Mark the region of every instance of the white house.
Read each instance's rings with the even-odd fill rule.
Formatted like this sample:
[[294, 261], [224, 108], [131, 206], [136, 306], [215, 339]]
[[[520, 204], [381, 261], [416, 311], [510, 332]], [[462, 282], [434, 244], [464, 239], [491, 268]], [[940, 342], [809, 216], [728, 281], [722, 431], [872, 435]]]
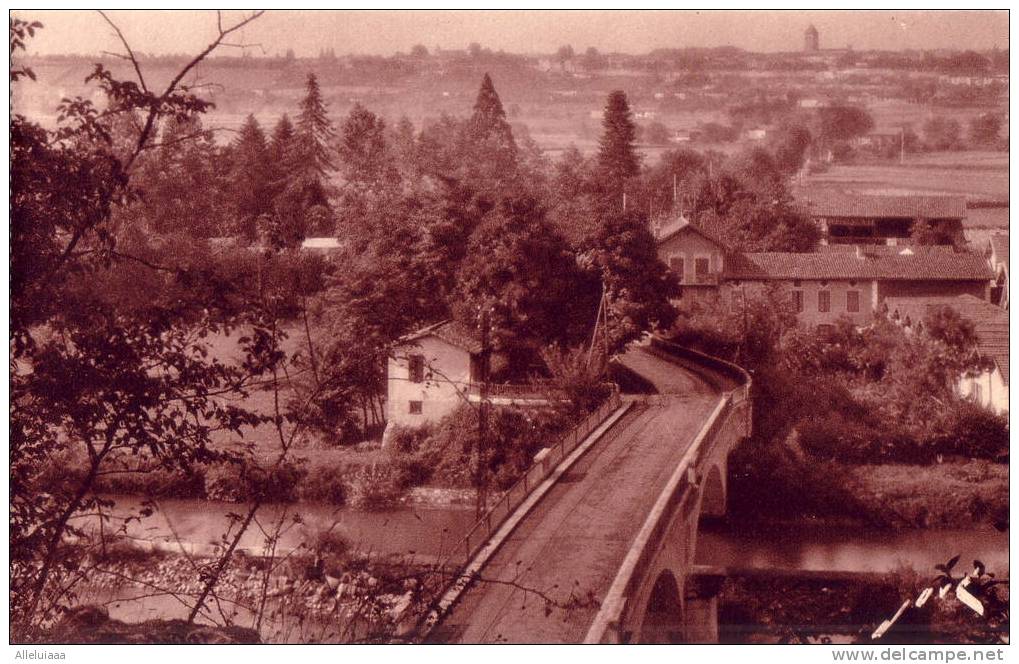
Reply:
[[996, 233], [990, 236], [986, 254], [991, 267], [995, 275], [995, 282], [992, 288], [992, 301], [1007, 311], [1009, 306], [1008, 278], [1009, 250], [1009, 233], [1004, 233]]
[[[505, 365], [506, 357], [494, 352], [486, 357], [480, 340], [474, 330], [455, 321], [447, 320], [421, 329], [402, 338], [395, 348], [387, 364], [386, 430], [383, 436], [383, 445], [387, 442], [394, 427], [417, 427], [439, 421], [465, 403], [476, 404], [481, 402], [481, 389], [486, 363], [491, 371]], [[550, 399], [562, 398], [546, 386], [501, 384], [489, 383], [484, 402], [496, 407], [514, 406], [527, 408], [548, 406]]]
[[393, 426], [418, 426], [441, 419], [469, 400], [472, 387], [481, 379], [482, 359], [482, 346], [473, 331], [453, 321], [443, 321], [403, 337], [390, 358], [387, 367], [387, 435]]
[[976, 375], [962, 375], [956, 386], [959, 394], [999, 414], [1007, 414], [1009, 409], [1008, 387], [1009, 379], [1009, 324], [1007, 311], [991, 303], [971, 295], [959, 295], [952, 297], [890, 297], [885, 300], [890, 315], [898, 314], [898, 319], [904, 321], [909, 320], [913, 326], [923, 320], [932, 309], [947, 307], [954, 309], [961, 317], [973, 323], [977, 337], [977, 350], [980, 355], [992, 362], [992, 368]]

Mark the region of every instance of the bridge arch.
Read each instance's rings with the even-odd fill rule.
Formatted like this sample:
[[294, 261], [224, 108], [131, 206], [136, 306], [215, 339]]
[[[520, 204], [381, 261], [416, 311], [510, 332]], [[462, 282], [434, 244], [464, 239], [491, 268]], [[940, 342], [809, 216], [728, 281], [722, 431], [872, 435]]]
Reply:
[[639, 632], [638, 642], [648, 644], [674, 644], [683, 642], [683, 628], [684, 622], [682, 600], [680, 586], [675, 575], [667, 569], [660, 572], [652, 588]]

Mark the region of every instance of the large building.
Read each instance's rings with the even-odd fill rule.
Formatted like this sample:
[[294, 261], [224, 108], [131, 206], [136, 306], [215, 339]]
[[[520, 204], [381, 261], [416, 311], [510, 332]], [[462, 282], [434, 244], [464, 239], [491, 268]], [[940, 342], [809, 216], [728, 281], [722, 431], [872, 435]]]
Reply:
[[830, 246], [813, 253], [766, 252], [748, 253], [733, 251], [709, 231], [683, 220], [663, 229], [658, 238], [659, 258], [679, 276], [682, 290], [681, 298], [717, 297], [732, 307], [741, 307], [744, 297], [769, 288], [786, 294], [804, 324], [829, 326], [844, 316], [859, 325], [870, 324], [886, 298], [952, 297], [966, 294], [985, 301], [989, 298], [993, 275], [986, 259], [979, 254], [957, 251], [950, 247]]
[[806, 29], [804, 35], [804, 51], [808, 53], [815, 53], [820, 50], [819, 37], [819, 33], [815, 26], [811, 24]]
[[800, 203], [821, 230], [823, 244], [875, 244], [896, 245], [908, 242], [917, 223], [921, 220], [927, 221], [946, 243], [964, 241], [962, 222], [966, 215], [966, 202], [962, 196], [893, 195], [867, 195], [828, 190], [822, 190], [799, 196]]

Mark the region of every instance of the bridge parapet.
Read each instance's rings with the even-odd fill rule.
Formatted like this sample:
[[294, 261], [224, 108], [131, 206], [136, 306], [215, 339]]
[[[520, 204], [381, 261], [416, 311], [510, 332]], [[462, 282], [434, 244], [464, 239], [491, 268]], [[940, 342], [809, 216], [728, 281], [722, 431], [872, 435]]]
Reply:
[[[724, 391], [713, 411], [676, 467], [634, 541], [585, 638], [585, 643], [628, 642], [642, 639], [641, 629], [650, 603], [654, 603], [653, 594], [659, 568], [682, 580], [694, 560], [697, 520], [703, 508], [706, 473], [719, 458], [724, 459], [735, 444], [751, 433], [751, 375], [737, 365], [653, 337], [651, 351], [697, 372]], [[703, 375], [705, 370], [719, 374], [729, 383], [723, 386], [717, 376]]]

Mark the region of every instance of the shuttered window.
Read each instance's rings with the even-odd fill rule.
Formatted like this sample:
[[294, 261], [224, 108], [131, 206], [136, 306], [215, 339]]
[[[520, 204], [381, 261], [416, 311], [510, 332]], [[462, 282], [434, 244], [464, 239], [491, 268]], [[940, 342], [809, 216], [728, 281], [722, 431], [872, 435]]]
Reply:
[[847, 291], [846, 310], [851, 313], [856, 313], [860, 311], [860, 291], [851, 290]]
[[818, 312], [826, 313], [830, 311], [831, 297], [830, 291], [824, 290], [820, 290], [818, 293]]

